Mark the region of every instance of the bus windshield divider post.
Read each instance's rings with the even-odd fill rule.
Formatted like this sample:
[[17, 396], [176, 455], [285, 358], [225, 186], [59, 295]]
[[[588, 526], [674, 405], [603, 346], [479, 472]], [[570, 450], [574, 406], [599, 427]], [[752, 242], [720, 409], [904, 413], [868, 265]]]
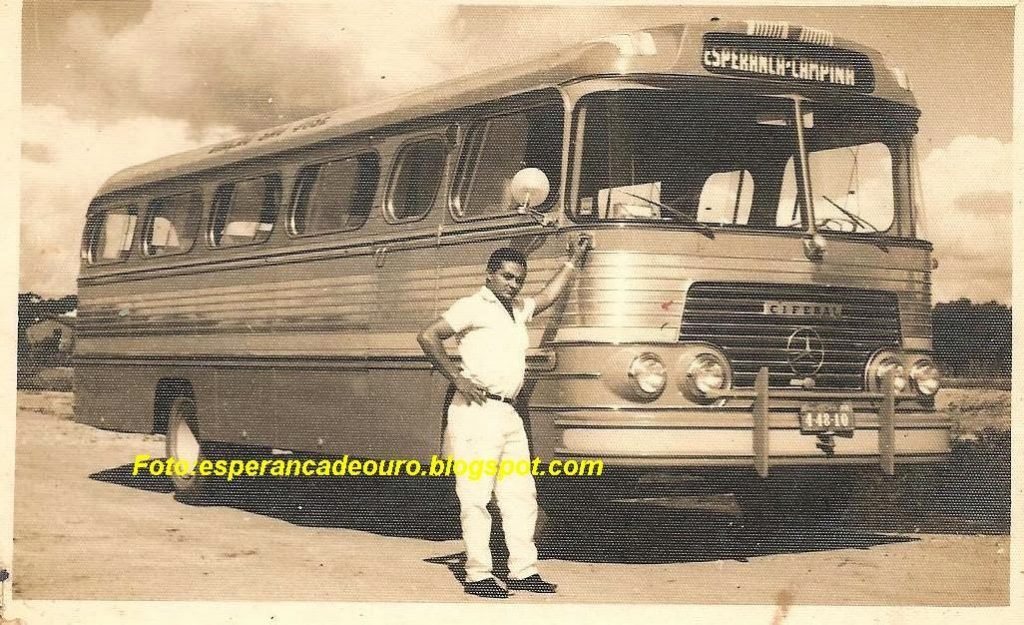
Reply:
[[762, 367], [759, 371], [755, 381], [755, 388], [756, 396], [752, 411], [753, 423], [752, 439], [754, 456], [754, 462], [758, 475], [762, 478], [767, 478], [769, 467], [769, 398], [768, 394], [769, 374], [767, 367]]
[[880, 463], [883, 474], [892, 477], [895, 473], [895, 430], [894, 426], [895, 398], [894, 371], [886, 372], [883, 382], [883, 396], [881, 408], [879, 414], [878, 445], [879, 449]]
[[797, 177], [798, 191], [802, 192], [802, 197], [804, 202], [808, 224], [806, 233], [809, 238], [813, 238], [817, 231], [815, 219], [811, 181], [803, 121], [803, 113], [800, 96], [793, 96], [795, 118], [794, 123], [796, 134], [798, 153], [798, 158], [795, 163], [797, 167]]

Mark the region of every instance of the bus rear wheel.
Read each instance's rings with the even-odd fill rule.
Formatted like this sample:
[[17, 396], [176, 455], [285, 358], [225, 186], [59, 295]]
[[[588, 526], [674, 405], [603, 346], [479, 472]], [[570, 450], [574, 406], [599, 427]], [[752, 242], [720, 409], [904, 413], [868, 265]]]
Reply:
[[213, 448], [209, 443], [203, 443], [199, 436], [198, 422], [196, 404], [191, 397], [177, 397], [171, 403], [168, 409], [168, 416], [166, 440], [166, 453], [169, 466], [172, 459], [186, 463], [192, 469], [183, 475], [175, 471], [169, 471], [176, 499], [185, 503], [194, 504], [209, 503], [213, 490], [214, 477], [198, 475], [197, 467], [201, 461], [214, 459]]

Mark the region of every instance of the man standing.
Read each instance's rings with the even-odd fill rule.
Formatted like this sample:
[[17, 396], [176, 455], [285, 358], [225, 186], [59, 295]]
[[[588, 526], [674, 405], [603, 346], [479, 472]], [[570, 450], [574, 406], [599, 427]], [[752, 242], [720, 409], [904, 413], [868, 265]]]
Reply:
[[[487, 264], [485, 286], [474, 294], [456, 301], [443, 315], [424, 329], [417, 338], [424, 352], [442, 374], [455, 386], [456, 392], [449, 407], [445, 441], [446, 453], [464, 461], [530, 461], [529, 446], [522, 419], [515, 408], [515, 398], [523, 384], [529, 343], [526, 324], [558, 300], [590, 249], [590, 238], [584, 235], [571, 247], [570, 258], [536, 297], [517, 298], [527, 275], [527, 260], [521, 252], [506, 247], [493, 252]], [[463, 538], [467, 554], [465, 592], [483, 597], [506, 598], [509, 592], [493, 578], [490, 548], [491, 518], [487, 508], [493, 493], [500, 509], [509, 557], [508, 589], [542, 593], [555, 593], [556, 586], [544, 580], [536, 569], [537, 553], [533, 538], [537, 516], [536, 489], [532, 474], [506, 476], [501, 479], [485, 475], [475, 480], [466, 475], [455, 476]], [[447, 354], [442, 341], [457, 335], [462, 368]]]

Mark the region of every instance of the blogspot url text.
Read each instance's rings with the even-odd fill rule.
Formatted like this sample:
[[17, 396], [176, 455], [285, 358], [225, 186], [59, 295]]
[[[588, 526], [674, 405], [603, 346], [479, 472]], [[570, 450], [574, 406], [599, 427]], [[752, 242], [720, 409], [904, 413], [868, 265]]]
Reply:
[[494, 478], [499, 480], [515, 476], [554, 476], [583, 477], [600, 476], [603, 471], [603, 461], [598, 459], [566, 460], [555, 459], [545, 462], [539, 458], [514, 460], [475, 459], [471, 460], [433, 455], [428, 463], [413, 459], [354, 459], [346, 455], [339, 458], [323, 458], [225, 459], [192, 461], [172, 457], [163, 459], [140, 454], [135, 457], [132, 473], [133, 477], [145, 472], [154, 476], [169, 476], [186, 477], [191, 475], [222, 477], [229, 481], [237, 477], [357, 477], [362, 476], [407, 477], [438, 477], [465, 476], [473, 480]]

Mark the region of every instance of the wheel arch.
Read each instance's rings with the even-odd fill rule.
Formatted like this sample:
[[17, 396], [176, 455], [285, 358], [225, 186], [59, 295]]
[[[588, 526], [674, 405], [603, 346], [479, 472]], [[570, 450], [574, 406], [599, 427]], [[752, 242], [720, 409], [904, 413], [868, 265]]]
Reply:
[[157, 384], [154, 395], [153, 422], [153, 433], [166, 434], [168, 423], [170, 406], [177, 397], [187, 397], [194, 400], [195, 396], [192, 384], [187, 378], [162, 378]]

